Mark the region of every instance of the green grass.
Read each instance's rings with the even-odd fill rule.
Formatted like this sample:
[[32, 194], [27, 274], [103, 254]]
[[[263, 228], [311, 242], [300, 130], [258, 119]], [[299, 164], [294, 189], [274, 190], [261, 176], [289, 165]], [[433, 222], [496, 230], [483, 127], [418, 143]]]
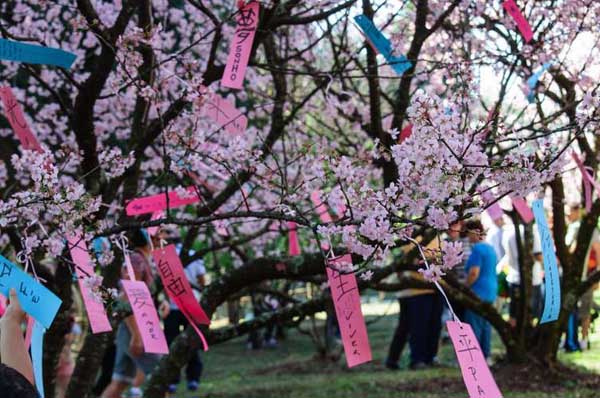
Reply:
[[[392, 372], [382, 366], [397, 320], [397, 313], [383, 317], [369, 326], [369, 337], [373, 354], [373, 362], [348, 370], [343, 359], [337, 364], [314, 360], [315, 349], [309, 337], [292, 330], [278, 348], [248, 351], [245, 346], [246, 338], [240, 338], [211, 348], [209, 352], [202, 354], [205, 367], [200, 391], [193, 393], [185, 392], [184, 383], [172, 397], [183, 398], [209, 397], [220, 398], [344, 398], [348, 397], [373, 398], [399, 397], [414, 398], [467, 398], [468, 394], [463, 384], [451, 345], [446, 344], [441, 347], [439, 358], [446, 367], [419, 371], [406, 370], [408, 359], [408, 346], [405, 350], [401, 363], [403, 370]], [[497, 380], [505, 397], [533, 398], [546, 397], [599, 397], [596, 389], [562, 388], [558, 394], [533, 390], [524, 392], [511, 390], [511, 380], [499, 380]], [[592, 342], [598, 349], [579, 354], [561, 355], [561, 359], [571, 364], [600, 373], [600, 333], [594, 335]], [[503, 349], [495, 336], [492, 353], [501, 356]], [[367, 320], [373, 320], [376, 316], [367, 316]]]

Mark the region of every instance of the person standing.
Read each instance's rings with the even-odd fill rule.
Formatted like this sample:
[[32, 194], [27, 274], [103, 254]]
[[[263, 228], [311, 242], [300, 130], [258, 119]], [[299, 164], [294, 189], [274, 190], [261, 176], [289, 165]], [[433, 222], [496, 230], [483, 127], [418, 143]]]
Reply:
[[[148, 377], [159, 362], [161, 355], [144, 352], [142, 337], [132, 314], [119, 323], [115, 337], [116, 353], [113, 373], [110, 383], [102, 393], [102, 398], [120, 398], [127, 387], [132, 385], [138, 368]], [[129, 254], [136, 280], [145, 282], [151, 292], [154, 279], [152, 268], [150, 263], [143, 253], [149, 243], [145, 234], [140, 230], [136, 230], [129, 238], [129, 243], [134, 250]], [[125, 265], [122, 271], [122, 279], [129, 279]]]
[[[471, 253], [467, 261], [465, 269], [467, 273], [467, 285], [483, 302], [493, 304], [496, 299], [498, 286], [496, 272], [497, 257], [493, 246], [483, 241], [485, 234], [483, 226], [479, 220], [472, 220], [465, 224], [466, 233], [469, 239], [472, 244]], [[476, 337], [478, 340], [484, 357], [488, 358], [490, 354], [491, 344], [491, 325], [487, 320], [474, 312], [466, 309], [464, 317], [465, 321], [470, 324]]]

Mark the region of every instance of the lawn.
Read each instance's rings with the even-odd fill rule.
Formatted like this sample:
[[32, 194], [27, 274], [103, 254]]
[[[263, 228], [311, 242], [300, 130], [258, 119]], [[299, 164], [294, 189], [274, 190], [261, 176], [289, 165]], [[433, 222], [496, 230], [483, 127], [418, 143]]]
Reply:
[[[343, 398], [355, 396], [363, 398], [410, 397], [427, 398], [466, 398], [467, 394], [450, 344], [444, 344], [441, 348], [439, 357], [444, 367], [417, 371], [407, 370], [408, 348], [404, 353], [401, 363], [402, 371], [388, 371], [382, 364], [397, 321], [397, 305], [365, 304], [363, 308], [368, 321], [376, 320], [368, 326], [374, 361], [351, 370], [347, 369], [343, 360], [338, 363], [330, 363], [314, 360], [315, 350], [310, 338], [293, 330], [289, 331], [287, 339], [276, 348], [250, 352], [245, 346], [245, 338], [236, 339], [211, 348], [209, 352], [203, 354], [205, 369], [200, 391], [195, 393], [186, 392], [182, 383], [177, 394], [171, 397], [190, 398], [200, 397], [239, 398]], [[543, 381], [533, 382], [525, 388], [521, 382], [517, 388], [510, 381], [498, 378], [498, 383], [505, 397], [532, 397], [598, 397], [598, 390], [594, 388], [576, 388], [568, 383], [552, 393], [543, 387]], [[560, 355], [562, 361], [600, 373], [600, 333], [595, 333], [592, 342], [592, 352]], [[492, 354], [500, 355], [503, 349], [496, 337]]]

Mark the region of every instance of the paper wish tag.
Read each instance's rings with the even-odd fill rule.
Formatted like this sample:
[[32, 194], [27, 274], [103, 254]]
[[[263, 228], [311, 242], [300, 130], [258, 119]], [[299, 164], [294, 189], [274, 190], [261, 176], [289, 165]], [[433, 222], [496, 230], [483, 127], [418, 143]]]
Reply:
[[201, 112], [215, 122], [219, 129], [223, 128], [226, 131], [231, 134], [238, 135], [244, 133], [247, 127], [248, 121], [245, 115], [244, 115], [237, 109], [233, 103], [226, 99], [215, 93], [208, 93], [206, 96], [206, 100]]
[[544, 282], [545, 302], [543, 312], [539, 323], [544, 323], [554, 321], [558, 319], [560, 313], [561, 301], [561, 291], [559, 274], [553, 238], [545, 216], [542, 199], [538, 199], [533, 202], [533, 211], [540, 238], [543, 258], [544, 272]]
[[121, 280], [124, 289], [134, 314], [135, 320], [141, 335], [145, 352], [147, 353], [168, 354], [168, 347], [165, 336], [161, 328], [158, 314], [151, 295], [146, 284], [140, 281]]
[[35, 384], [41, 398], [45, 398], [43, 378], [43, 341], [46, 330], [38, 321], [33, 321], [31, 341], [31, 350], [32, 362]]
[[9, 296], [9, 289], [14, 288], [16, 292], [23, 311], [37, 320], [40, 324], [46, 328], [50, 327], [62, 302], [54, 293], [38, 282], [32, 277], [23, 271], [17, 266], [4, 257], [0, 255], [0, 293], [7, 297]]
[[4, 60], [28, 63], [31, 64], [38, 64], [53, 65], [69, 69], [75, 60], [77, 55], [59, 49], [13, 41], [0, 38], [0, 60]]
[[84, 278], [95, 275], [94, 264], [90, 256], [81, 230], [77, 230], [76, 232], [67, 237], [68, 245], [72, 259], [76, 266], [75, 269], [85, 308], [90, 322], [90, 326], [94, 334], [111, 331], [112, 328], [105, 309], [103, 303], [98, 301], [92, 297], [92, 293], [89, 287], [84, 282]]
[[350, 255], [345, 255], [328, 261], [333, 266], [326, 268], [329, 285], [341, 335], [348, 367], [353, 367], [360, 364], [371, 361], [372, 357], [366, 326], [361, 308], [360, 294], [354, 273], [343, 274], [331, 268], [339, 267], [344, 264], [352, 264], [352, 260]]
[[[154, 195], [134, 199], [128, 202], [126, 206], [126, 212], [128, 216], [138, 215], [158, 212], [167, 209], [167, 196], [164, 192], [160, 194]], [[198, 202], [199, 198], [194, 187], [188, 187], [186, 197], [180, 197], [176, 191], [169, 191], [168, 196], [168, 204], [169, 208], [175, 208]]]
[[241, 7], [236, 16], [236, 30], [232, 41], [230, 45], [230, 50], [225, 70], [221, 81], [223, 86], [235, 89], [242, 89], [244, 78], [251, 52], [255, 35], [259, 20], [259, 1], [253, 1], [248, 4]]
[[503, 6], [508, 13], [509, 13], [516, 23], [519, 30], [523, 36], [527, 44], [533, 39], [533, 33], [530, 25], [519, 9], [514, 0], [506, 0], [503, 2]]
[[0, 98], [3, 104], [6, 117], [20, 142], [23, 149], [41, 152], [44, 151], [29, 127], [22, 110], [10, 87], [0, 87]]
[[462, 376], [468, 391], [469, 397], [474, 398], [502, 398], [502, 395], [493, 377], [477, 340], [470, 325], [463, 322], [447, 321], [446, 326], [454, 348], [461, 370]]

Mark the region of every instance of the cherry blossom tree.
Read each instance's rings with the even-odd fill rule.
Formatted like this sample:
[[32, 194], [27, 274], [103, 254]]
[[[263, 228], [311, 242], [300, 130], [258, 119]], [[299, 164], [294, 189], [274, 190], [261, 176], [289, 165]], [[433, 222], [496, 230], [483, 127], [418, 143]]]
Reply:
[[[232, 90], [220, 85], [241, 2], [214, 0], [43, 0], [5, 0], [0, 6], [0, 34], [7, 39], [60, 48], [78, 55], [72, 69], [1, 61], [0, 75], [15, 94], [44, 151], [22, 149], [7, 121], [0, 119], [0, 223], [3, 254], [32, 265], [64, 303], [47, 336], [44, 352], [46, 391], [52, 397], [56, 366], [71, 304], [74, 266], [63, 243], [66, 235], [81, 227], [89, 244], [96, 236], [117, 239], [125, 231], [170, 224], [185, 230], [185, 248], [200, 240], [208, 243], [191, 258], [182, 250], [184, 262], [207, 255], [228, 259], [229, 265], [213, 262], [217, 278], [205, 291], [201, 304], [209, 315], [230, 298], [261, 281], [280, 279], [322, 284], [327, 256], [350, 253], [361, 288], [396, 290], [425, 283], [407, 278], [394, 285], [382, 281], [396, 271], [409, 269], [428, 241], [438, 240], [454, 221], [478, 215], [495, 201], [514, 196], [547, 197], [553, 217], [556, 252], [563, 270], [561, 318], [556, 322], [533, 328], [527, 309], [513, 329], [491, 305], [485, 304], [445, 273], [461, 260], [461, 246], [445, 244], [430, 257], [423, 276], [440, 284], [452, 297], [488, 318], [499, 333], [512, 362], [532, 357], [555, 364], [560, 329], [580, 295], [600, 277], [598, 272], [580, 281], [590, 236], [600, 214], [600, 201], [596, 200], [583, 221], [574, 254], [565, 245], [563, 172], [572, 168], [570, 151], [581, 153], [586, 165], [597, 171], [598, 155], [594, 133], [598, 126], [598, 23], [600, 4], [592, 0], [517, 0], [535, 35], [527, 44], [500, 1], [380, 0], [263, 0], [243, 90]], [[273, 315], [221, 329], [204, 329], [210, 344], [216, 344], [273, 321], [296, 322], [324, 308], [327, 295], [287, 307]], [[105, 346], [113, 335], [87, 333], [67, 395], [87, 397]], [[191, 348], [201, 345], [197, 336], [189, 330], [176, 339], [146, 388], [147, 397], [161, 397], [171, 376], [185, 364]], [[170, 192], [198, 197], [196, 205], [168, 209], [162, 218], [128, 217], [126, 203], [137, 197]], [[353, 20], [363, 13], [390, 39], [394, 55], [405, 55], [411, 65], [400, 75], [365, 41]], [[97, 259], [103, 291], [117, 287], [123, 255], [115, 246]], [[214, 119], [215, 101], [224, 98], [233, 103], [249, 122], [241, 135]], [[528, 226], [520, 245], [524, 303], [530, 293], [532, 229]], [[290, 221], [297, 226], [303, 254], [291, 258], [285, 250]], [[552, 62], [534, 87], [527, 86], [526, 80], [548, 62]], [[324, 202], [334, 219], [324, 222], [317, 211], [318, 201]]]

